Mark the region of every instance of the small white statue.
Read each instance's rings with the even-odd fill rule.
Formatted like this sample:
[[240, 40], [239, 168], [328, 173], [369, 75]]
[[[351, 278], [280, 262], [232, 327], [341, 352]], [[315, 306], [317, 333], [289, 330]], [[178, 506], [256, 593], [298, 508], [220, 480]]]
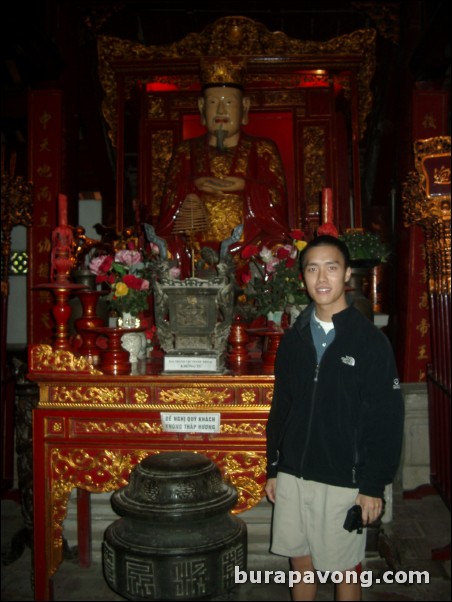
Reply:
[[138, 362], [136, 361], [146, 358], [146, 338], [143, 332], [136, 332], [134, 333], [128, 333], [124, 334], [121, 338], [121, 343], [123, 348], [130, 353], [129, 361], [133, 364]]

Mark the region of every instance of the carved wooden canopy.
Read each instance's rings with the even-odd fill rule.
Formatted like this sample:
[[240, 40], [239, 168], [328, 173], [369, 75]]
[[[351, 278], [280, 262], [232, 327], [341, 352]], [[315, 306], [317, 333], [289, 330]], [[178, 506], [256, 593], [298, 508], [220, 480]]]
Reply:
[[[363, 137], [367, 117], [372, 106], [372, 97], [370, 86], [375, 66], [375, 49], [376, 31], [371, 29], [364, 29], [326, 41], [306, 41], [290, 38], [281, 31], [270, 32], [263, 25], [245, 17], [233, 16], [219, 19], [200, 33], [191, 33], [181, 40], [170, 45], [154, 46], [145, 46], [137, 42], [106, 36], [99, 37], [98, 48], [100, 80], [104, 90], [103, 113], [110, 129], [109, 135], [115, 147], [118, 118], [118, 108], [127, 98], [137, 81], [153, 81], [153, 78], [165, 76], [181, 90], [193, 89], [193, 84], [199, 80], [199, 58], [203, 56], [247, 56], [248, 62], [247, 90], [265, 79], [268, 86], [277, 83], [279, 88], [289, 88], [296, 85], [297, 70], [326, 70], [339, 76], [348, 72], [354, 72], [358, 94], [359, 136]], [[121, 75], [126, 78], [124, 98], [118, 98], [118, 79]], [[345, 75], [341, 82], [344, 88], [350, 85]]]

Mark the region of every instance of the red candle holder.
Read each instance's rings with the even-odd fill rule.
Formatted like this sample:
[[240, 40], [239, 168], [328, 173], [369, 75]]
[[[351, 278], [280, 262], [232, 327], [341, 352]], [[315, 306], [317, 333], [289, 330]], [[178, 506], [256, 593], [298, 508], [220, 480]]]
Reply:
[[250, 339], [246, 331], [246, 325], [241, 317], [242, 316], [236, 316], [231, 327], [230, 334], [228, 340], [230, 347], [228, 355], [228, 364], [235, 369], [243, 369], [247, 364], [249, 359], [247, 345]]
[[107, 337], [108, 341], [108, 347], [103, 353], [101, 363], [99, 367], [104, 374], [120, 375], [131, 374], [132, 365], [129, 360], [129, 352], [123, 349], [121, 345], [121, 337], [125, 334], [133, 332], [140, 332], [144, 330], [144, 327], [126, 329], [122, 328], [113, 328], [105, 326], [101, 327], [99, 326], [91, 329], [93, 333]]
[[86, 288], [86, 286], [81, 284], [52, 282], [36, 285], [33, 289], [48, 289], [52, 291], [56, 301], [51, 310], [56, 324], [56, 328], [54, 348], [57, 350], [72, 350], [69, 340], [67, 323], [71, 315], [71, 307], [69, 303], [69, 297], [74, 293]]
[[96, 311], [99, 298], [107, 293], [106, 291], [95, 291], [87, 289], [78, 292], [78, 296], [81, 302], [82, 308], [82, 316], [74, 321], [74, 325], [77, 331], [80, 335], [82, 339], [82, 343], [77, 352], [87, 358], [89, 362], [95, 365], [99, 364], [101, 357], [101, 352], [96, 343], [97, 337], [100, 336], [91, 329], [103, 326], [104, 322], [102, 318], [98, 317]]
[[278, 348], [282, 337], [284, 333], [284, 329], [261, 328], [259, 329], [249, 329], [246, 331], [250, 334], [264, 337], [262, 356], [262, 371], [266, 374], [274, 374], [274, 365]]

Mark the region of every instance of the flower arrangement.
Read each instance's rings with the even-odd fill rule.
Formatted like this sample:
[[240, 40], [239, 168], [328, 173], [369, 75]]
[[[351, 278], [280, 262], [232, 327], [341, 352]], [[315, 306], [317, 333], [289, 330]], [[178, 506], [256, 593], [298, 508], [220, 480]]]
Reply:
[[339, 235], [339, 239], [346, 243], [350, 253], [350, 258], [354, 261], [359, 260], [368, 261], [370, 260], [379, 263], [386, 261], [390, 253], [390, 249], [377, 233], [367, 232], [361, 229], [352, 229], [343, 234]]
[[308, 244], [303, 239], [303, 233], [299, 230], [292, 230], [291, 235], [293, 244], [278, 245], [272, 250], [264, 246], [260, 249], [254, 245], [247, 245], [242, 252], [242, 259], [246, 261], [244, 265], [237, 273], [238, 282], [244, 292], [239, 298], [239, 302], [250, 304], [254, 307], [257, 316], [265, 316], [270, 312], [285, 310], [288, 305], [301, 305], [309, 303], [309, 298], [303, 285], [302, 278], [299, 268], [298, 262], [300, 251]]
[[145, 267], [142, 253], [134, 249], [123, 249], [118, 251], [113, 255], [100, 255], [93, 258], [89, 263], [89, 270], [96, 275], [96, 283], [104, 283], [111, 287], [106, 299], [111, 309], [120, 314], [127, 312], [135, 316], [148, 308], [148, 296], [150, 292], [150, 281], [145, 277]]

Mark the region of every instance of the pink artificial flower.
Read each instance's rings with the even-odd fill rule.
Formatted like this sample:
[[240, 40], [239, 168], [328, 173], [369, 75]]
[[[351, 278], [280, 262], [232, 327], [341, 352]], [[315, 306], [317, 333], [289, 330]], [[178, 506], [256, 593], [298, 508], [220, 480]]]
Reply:
[[92, 273], [96, 275], [104, 274], [109, 271], [113, 260], [111, 256], [100, 255], [100, 256], [95, 257], [91, 260], [89, 264], [89, 268]]
[[150, 284], [148, 280], [144, 279], [142, 281], [140, 290], [144, 291], [145, 290], [149, 290], [150, 286]]
[[140, 251], [124, 249], [116, 252], [114, 260], [115, 262], [120, 263], [126, 266], [130, 267], [141, 262], [142, 259]]
[[280, 260], [276, 257], [271, 256], [273, 257], [266, 262], [266, 272], [269, 274], [275, 272], [276, 267], [280, 262]]

